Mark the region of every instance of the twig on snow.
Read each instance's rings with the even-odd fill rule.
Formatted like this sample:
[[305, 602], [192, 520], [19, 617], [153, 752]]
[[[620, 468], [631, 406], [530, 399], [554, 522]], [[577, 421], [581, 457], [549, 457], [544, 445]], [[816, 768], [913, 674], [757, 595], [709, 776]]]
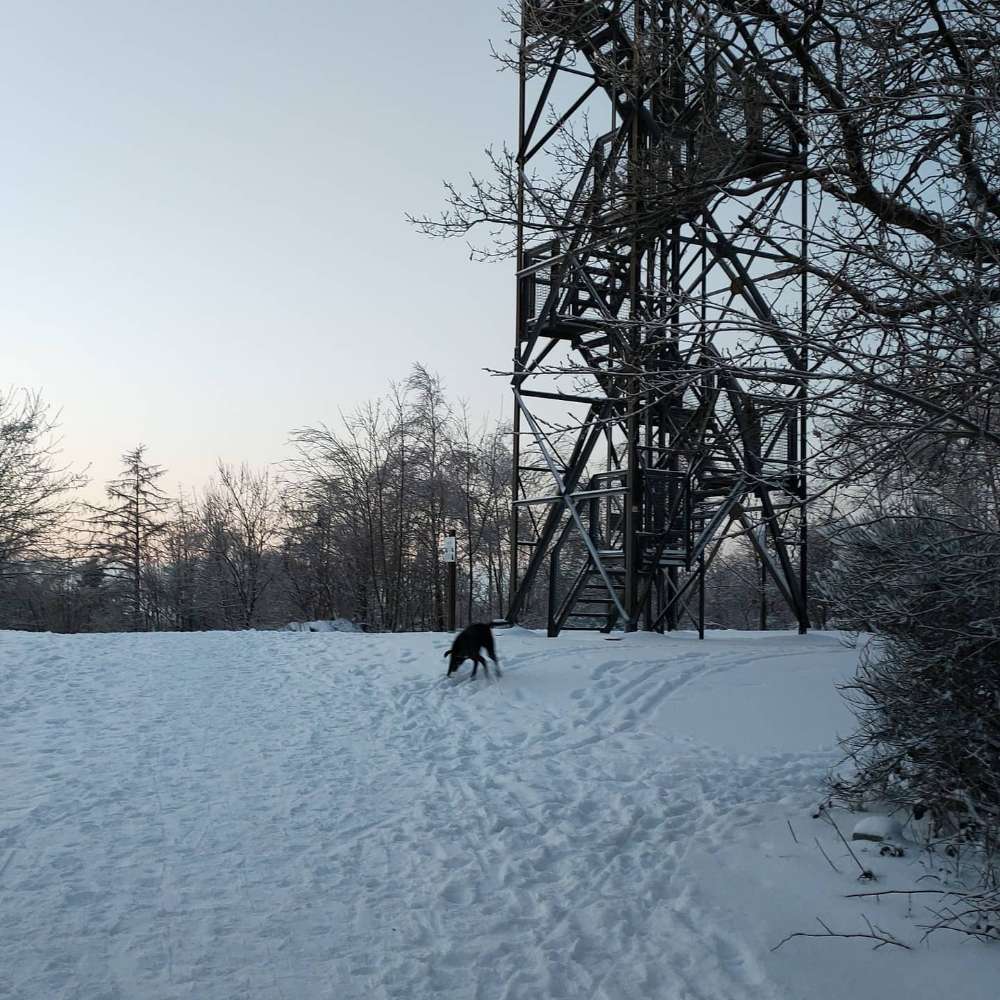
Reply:
[[900, 941], [886, 931], [871, 923], [868, 918], [862, 916], [868, 928], [868, 932], [835, 932], [817, 916], [817, 921], [824, 930], [820, 932], [798, 932], [788, 935], [770, 950], [774, 952], [791, 939], [800, 937], [817, 938], [834, 938], [875, 940], [874, 951], [886, 945], [893, 945], [912, 951], [910, 945]]
[[830, 824], [837, 833], [848, 852], [858, 866], [860, 872], [859, 879], [867, 881], [875, 881], [876, 877], [872, 871], [864, 867], [835, 822], [828, 812], [824, 811], [822, 815]]
[[816, 845], [833, 870], [838, 874], [842, 874], [839, 868], [833, 862], [825, 851], [817, 836], [815, 840]]

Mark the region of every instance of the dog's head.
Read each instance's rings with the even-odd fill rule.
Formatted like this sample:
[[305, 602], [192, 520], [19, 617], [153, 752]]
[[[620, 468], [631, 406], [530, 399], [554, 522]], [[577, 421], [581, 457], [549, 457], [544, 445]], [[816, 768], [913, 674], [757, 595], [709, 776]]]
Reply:
[[445, 652], [444, 656], [450, 658], [447, 674], [448, 676], [457, 671], [464, 659], [464, 657], [457, 653], [454, 646]]

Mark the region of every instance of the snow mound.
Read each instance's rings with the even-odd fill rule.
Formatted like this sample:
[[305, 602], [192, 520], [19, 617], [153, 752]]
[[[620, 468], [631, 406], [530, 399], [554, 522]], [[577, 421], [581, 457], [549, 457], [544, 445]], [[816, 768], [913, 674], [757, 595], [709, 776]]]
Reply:
[[358, 625], [343, 617], [331, 620], [318, 620], [300, 623], [292, 622], [285, 627], [289, 631], [324, 633], [335, 632], [345, 632], [358, 633], [364, 630]]
[[890, 817], [879, 815], [871, 815], [862, 819], [855, 824], [852, 835], [852, 840], [862, 840], [878, 842], [896, 840], [902, 838], [902, 827], [898, 822]]

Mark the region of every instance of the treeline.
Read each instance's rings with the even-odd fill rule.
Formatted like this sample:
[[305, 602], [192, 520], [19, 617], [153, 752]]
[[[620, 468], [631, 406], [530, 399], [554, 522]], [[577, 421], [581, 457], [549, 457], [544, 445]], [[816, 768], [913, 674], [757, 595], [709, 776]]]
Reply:
[[458, 604], [460, 621], [495, 618], [502, 613], [509, 577], [507, 538], [511, 468], [509, 432], [501, 425], [475, 426], [467, 410], [449, 401], [439, 378], [417, 364], [408, 379], [345, 418], [338, 431], [322, 425], [293, 431], [289, 459], [279, 467], [258, 469], [219, 462], [215, 477], [200, 492], [172, 497], [163, 488], [166, 472], [142, 444], [122, 456], [121, 474], [105, 485], [103, 503], [80, 502], [81, 477], [59, 466], [47, 408], [37, 395], [15, 391], [0, 397], [0, 628], [66, 631], [242, 629], [279, 626], [294, 620], [348, 618], [372, 630], [443, 629], [447, 615], [440, 539], [451, 528], [458, 536]]
[[[54, 427], [39, 396], [21, 392], [0, 396], [0, 628], [67, 632], [276, 628], [291, 622], [346, 618], [372, 631], [442, 630], [447, 622], [446, 568], [439, 552], [444, 535], [454, 530], [457, 538], [457, 624], [503, 617], [506, 609], [510, 576], [511, 435], [503, 423], [474, 424], [466, 408], [450, 401], [439, 378], [417, 364], [407, 380], [343, 418], [337, 428], [317, 424], [290, 433], [288, 459], [272, 469], [219, 463], [213, 479], [200, 490], [174, 497], [164, 488], [168, 473], [142, 444], [122, 455], [120, 474], [104, 485], [102, 502], [80, 500], [84, 478], [60, 466], [52, 444]], [[785, 628], [794, 622], [772, 583], [764, 582], [754, 550], [744, 539], [731, 542], [712, 566], [707, 589], [707, 618], [710, 628]], [[529, 602], [521, 619], [525, 625], [544, 626], [544, 593], [535, 607]], [[682, 616], [681, 627], [693, 627], [695, 607]], [[817, 554], [823, 539], [818, 534], [812, 545]]]

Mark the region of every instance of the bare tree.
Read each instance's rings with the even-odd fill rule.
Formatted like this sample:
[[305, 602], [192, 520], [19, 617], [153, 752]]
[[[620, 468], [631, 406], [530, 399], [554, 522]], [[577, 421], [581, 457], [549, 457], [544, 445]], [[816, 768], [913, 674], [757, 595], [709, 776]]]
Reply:
[[337, 540], [337, 491], [329, 481], [306, 476], [288, 486], [285, 492], [285, 530], [282, 550], [283, 570], [290, 601], [297, 617], [305, 620], [330, 619], [344, 615], [348, 601], [346, 582], [342, 577]]
[[161, 570], [165, 613], [171, 627], [183, 631], [190, 630], [212, 624], [205, 612], [204, 569], [205, 533], [194, 502], [186, 500], [182, 494], [176, 501], [173, 516], [162, 537], [163, 563]]
[[[329, 558], [335, 562], [344, 597], [352, 615], [376, 629], [395, 628], [402, 596], [390, 592], [388, 530], [393, 521], [392, 502], [399, 489], [388, 468], [393, 449], [393, 431], [380, 402], [362, 404], [353, 414], [343, 417], [343, 431], [338, 435], [325, 425], [296, 430], [291, 437], [299, 456], [291, 465], [299, 478], [292, 495], [300, 498], [299, 517], [326, 521], [332, 550]], [[397, 582], [401, 577], [398, 572], [392, 575]]]
[[449, 427], [453, 415], [439, 378], [417, 363], [406, 384], [413, 394], [411, 405], [411, 423], [416, 440], [413, 499], [422, 516], [416, 525], [422, 558], [426, 561], [432, 586], [432, 618], [435, 628], [442, 631], [445, 626], [443, 585], [439, 549], [444, 532], [451, 486], [446, 468], [450, 450]]
[[202, 500], [202, 516], [205, 534], [206, 554], [222, 588], [222, 611], [230, 627], [251, 628], [259, 623], [262, 599], [274, 582], [279, 564], [277, 555], [272, 550], [279, 538], [282, 525], [281, 491], [268, 470], [253, 470], [245, 464], [236, 469], [220, 460], [217, 467], [218, 480], [206, 492]]
[[292, 437], [299, 456], [290, 464], [295, 479], [290, 492], [291, 506], [289, 558], [297, 595], [317, 592], [324, 574], [338, 596], [329, 606], [363, 621], [374, 630], [443, 628], [443, 567], [437, 550], [446, 528], [461, 525], [461, 553], [465, 562], [463, 604], [468, 615], [492, 616], [500, 613], [506, 580], [504, 549], [509, 511], [510, 456], [501, 429], [492, 427], [476, 433], [448, 402], [439, 378], [417, 365], [406, 384], [391, 386], [387, 398], [367, 404], [343, 418], [340, 432], [325, 426], [299, 429]]
[[506, 597], [505, 546], [509, 528], [510, 510], [511, 455], [506, 440], [510, 432], [506, 427], [485, 425], [477, 430], [473, 429], [467, 407], [463, 405], [457, 412], [452, 433], [450, 465], [453, 488], [452, 504], [456, 520], [461, 524], [461, 554], [464, 558], [463, 599], [466, 623], [502, 616]]
[[59, 464], [57, 454], [56, 423], [39, 394], [24, 390], [0, 391], [0, 578], [17, 573], [19, 561], [39, 555], [52, 541], [70, 509], [72, 492], [86, 481], [84, 477]]

